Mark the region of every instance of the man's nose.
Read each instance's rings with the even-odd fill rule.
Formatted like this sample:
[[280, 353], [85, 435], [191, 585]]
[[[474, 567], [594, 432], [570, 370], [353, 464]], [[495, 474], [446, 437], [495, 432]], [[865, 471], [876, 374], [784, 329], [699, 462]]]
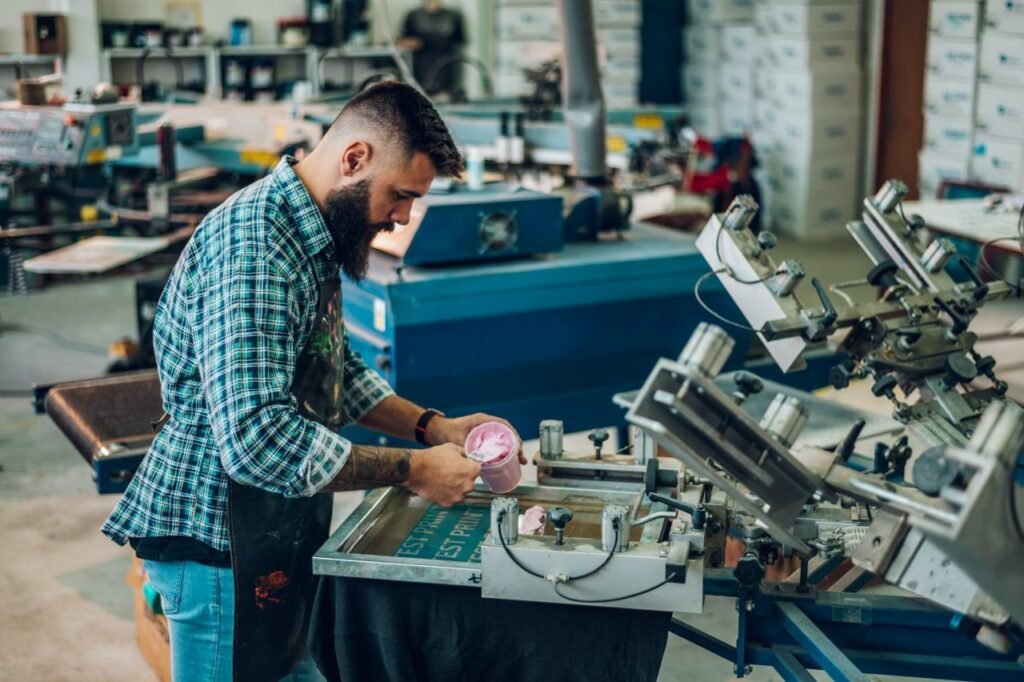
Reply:
[[410, 221], [411, 207], [400, 207], [391, 212], [389, 218], [397, 224], [404, 226]]

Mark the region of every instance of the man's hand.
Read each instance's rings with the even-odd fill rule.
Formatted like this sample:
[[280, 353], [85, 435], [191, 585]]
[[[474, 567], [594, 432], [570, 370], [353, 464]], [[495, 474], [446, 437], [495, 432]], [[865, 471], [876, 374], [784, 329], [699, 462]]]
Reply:
[[470, 431], [478, 425], [488, 422], [498, 422], [507, 426], [514, 431], [520, 442], [518, 456], [521, 464], [527, 463], [522, 446], [522, 440], [514, 428], [507, 420], [482, 413], [476, 413], [471, 415], [455, 418], [434, 417], [427, 425], [426, 436], [427, 442], [436, 445], [447, 443], [463, 446]]
[[435, 447], [413, 452], [410, 474], [404, 486], [426, 500], [444, 507], [449, 507], [463, 500], [467, 494], [474, 489], [475, 481], [480, 472], [480, 464], [465, 457], [465, 450], [460, 446], [448, 443]]

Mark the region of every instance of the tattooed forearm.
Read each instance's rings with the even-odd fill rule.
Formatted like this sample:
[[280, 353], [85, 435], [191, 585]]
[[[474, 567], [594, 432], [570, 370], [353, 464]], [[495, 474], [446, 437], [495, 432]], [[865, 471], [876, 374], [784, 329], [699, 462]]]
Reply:
[[359, 490], [392, 485], [401, 486], [408, 481], [411, 469], [412, 453], [406, 449], [355, 445], [352, 449], [348, 461], [336, 477], [325, 489], [333, 491]]

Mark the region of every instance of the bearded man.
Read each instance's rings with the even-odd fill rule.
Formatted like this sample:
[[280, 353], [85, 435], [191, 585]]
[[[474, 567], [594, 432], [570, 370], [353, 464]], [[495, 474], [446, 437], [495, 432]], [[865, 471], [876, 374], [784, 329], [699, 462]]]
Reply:
[[[384, 82], [359, 93], [344, 108], [316, 148], [300, 162], [285, 157], [270, 175], [237, 193], [203, 220], [178, 262], [161, 297], [155, 318], [154, 339], [165, 413], [162, 426], [135, 477], [102, 530], [117, 543], [131, 542], [160, 598], [170, 629], [172, 677], [176, 680], [278, 680], [302, 667], [313, 582], [311, 556], [327, 538], [331, 507], [329, 492], [400, 485], [430, 502], [449, 507], [472, 490], [480, 465], [466, 458], [462, 445], [473, 426], [496, 418], [481, 414], [450, 418], [401, 398], [349, 348], [341, 312], [339, 270], [355, 281], [365, 276], [372, 239], [379, 233], [407, 223], [414, 200], [426, 193], [436, 175], [455, 176], [463, 169], [461, 157], [437, 111], [422, 94], [402, 83]], [[354, 423], [426, 446], [416, 450], [355, 445], [337, 433], [340, 427]]]

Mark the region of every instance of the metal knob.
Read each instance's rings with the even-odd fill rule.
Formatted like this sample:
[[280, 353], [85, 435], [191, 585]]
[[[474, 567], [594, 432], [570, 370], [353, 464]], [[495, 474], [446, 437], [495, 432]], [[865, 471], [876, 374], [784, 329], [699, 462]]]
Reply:
[[564, 531], [567, 524], [573, 519], [573, 514], [570, 509], [562, 507], [552, 507], [547, 514], [547, 518], [554, 528], [555, 532], [555, 544], [561, 546], [564, 540]]
[[963, 353], [953, 353], [946, 357], [945, 366], [946, 371], [943, 381], [948, 387], [952, 388], [959, 384], [965, 384], [974, 380], [978, 374], [978, 370], [974, 363]]
[[588, 439], [594, 444], [595, 450], [595, 458], [599, 460], [601, 459], [603, 449], [603, 445], [609, 438], [608, 432], [604, 429], [595, 429], [588, 434]]

